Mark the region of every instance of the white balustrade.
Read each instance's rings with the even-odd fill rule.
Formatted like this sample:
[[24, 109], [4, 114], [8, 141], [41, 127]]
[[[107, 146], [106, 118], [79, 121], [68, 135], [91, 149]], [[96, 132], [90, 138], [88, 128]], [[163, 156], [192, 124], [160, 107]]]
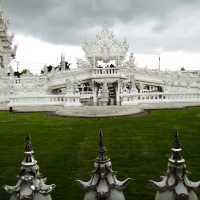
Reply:
[[136, 93], [132, 94], [120, 94], [122, 106], [123, 105], [128, 105], [142, 103], [151, 103], [149, 104], [158, 103], [168, 103], [172, 102], [179, 103], [177, 102], [184, 103], [195, 103], [199, 102], [200, 104], [200, 93]]
[[108, 67], [110, 68], [97, 68], [93, 69], [93, 73], [96, 75], [114, 75], [118, 74], [119, 69], [117, 68], [112, 68]]
[[59, 106], [77, 106], [81, 105], [80, 102], [80, 95], [44, 95], [42, 96], [13, 96], [9, 97], [9, 102], [8, 106], [46, 106], [52, 106], [50, 105]]
[[88, 99], [93, 97], [93, 92], [91, 91], [84, 91], [80, 92], [80, 98], [83, 98]]
[[[11, 96], [7, 98], [8, 102], [8, 106], [39, 106], [45, 105], [49, 106], [53, 105], [58, 106], [79, 106], [81, 105], [80, 100], [82, 98], [89, 98], [93, 97], [93, 95], [91, 91], [86, 91], [88, 92], [83, 92], [79, 94], [56, 95], [52, 95], [20, 96]], [[200, 93], [135, 93], [131, 94], [121, 94], [120, 96], [122, 105], [127, 105], [145, 103], [145, 104], [164, 103], [200, 103]]]

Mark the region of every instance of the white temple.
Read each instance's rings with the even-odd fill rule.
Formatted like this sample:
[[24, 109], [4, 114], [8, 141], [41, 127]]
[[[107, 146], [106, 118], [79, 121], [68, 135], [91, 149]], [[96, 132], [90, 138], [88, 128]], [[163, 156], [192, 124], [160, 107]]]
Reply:
[[[96, 35], [96, 39], [91, 41], [86, 41], [82, 44], [82, 48], [85, 53], [85, 59], [77, 59], [77, 68], [71, 69], [68, 62], [65, 61], [65, 57], [62, 53], [60, 63], [57, 67], [45, 66], [40, 75], [34, 75], [30, 73], [23, 73], [20, 77], [14, 74], [9, 62], [14, 58], [16, 47], [13, 47], [12, 42], [13, 36], [10, 36], [7, 31], [7, 20], [1, 12], [0, 17], [0, 95], [0, 104], [3, 109], [11, 107], [15, 108], [33, 106], [31, 107], [48, 106], [50, 111], [53, 106], [63, 107], [79, 106], [105, 106], [114, 105], [123, 106], [127, 105], [132, 106], [138, 106], [148, 108], [154, 106], [162, 107], [164, 105], [170, 107], [172, 103], [188, 105], [199, 105], [200, 101], [200, 73], [194, 73], [194, 71], [164, 71], [140, 68], [135, 63], [135, 58], [133, 53], [128, 53], [129, 45], [126, 40], [117, 39], [111, 31], [105, 28]], [[150, 105], [146, 107], [142, 105]]]

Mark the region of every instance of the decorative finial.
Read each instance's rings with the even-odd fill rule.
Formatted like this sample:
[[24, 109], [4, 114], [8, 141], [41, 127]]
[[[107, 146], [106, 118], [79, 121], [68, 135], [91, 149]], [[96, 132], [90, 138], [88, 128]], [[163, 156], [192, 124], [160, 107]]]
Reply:
[[158, 62], [158, 69], [160, 72], [161, 66], [161, 57], [159, 55]]
[[175, 133], [174, 147], [174, 148], [179, 149], [181, 148], [181, 144], [179, 138], [179, 133], [177, 129]]
[[17, 177], [17, 181], [16, 185], [13, 186], [5, 185], [4, 188], [11, 196], [10, 200], [11, 199], [27, 199], [36, 200], [34, 199], [41, 200], [48, 200], [52, 199], [50, 194], [56, 186], [54, 184], [48, 185], [46, 183], [46, 178], [41, 176], [37, 162], [34, 158], [33, 153], [34, 153], [32, 149], [31, 137], [29, 134], [26, 138], [25, 157], [23, 161], [21, 162], [21, 166], [20, 171]]
[[173, 163], [178, 162], [179, 164], [183, 164], [185, 161], [182, 157], [181, 151], [182, 153], [181, 143], [180, 143], [178, 130], [176, 130], [174, 143], [172, 149], [171, 148], [172, 153], [170, 158], [169, 161]]
[[105, 157], [105, 149], [102, 130], [100, 128], [99, 135], [100, 139], [99, 140], [99, 154], [94, 164], [94, 169], [92, 173], [92, 175], [89, 181], [84, 181], [78, 180], [76, 181], [80, 184], [81, 188], [85, 190], [85, 193], [84, 200], [88, 199], [89, 200], [98, 200], [102, 199], [107, 200], [125, 200], [124, 196], [123, 191], [126, 187], [127, 186], [130, 179], [128, 178], [123, 181], [118, 180], [116, 176], [116, 174], [112, 169], [112, 164], [110, 159]]
[[25, 150], [26, 152], [30, 152], [33, 151], [32, 142], [31, 137], [29, 134], [26, 138], [26, 143]]
[[98, 157], [97, 159], [101, 161], [104, 161], [106, 158], [106, 154], [105, 156], [106, 150], [104, 144], [103, 132], [101, 128], [99, 134], [99, 147], [98, 154], [99, 152]]
[[22, 160], [22, 165], [24, 166], [31, 165], [33, 166], [37, 164], [37, 161], [35, 160], [33, 155], [34, 153], [32, 145], [31, 137], [29, 134], [26, 138], [25, 153], [24, 151], [25, 157], [23, 161]]
[[158, 200], [175, 200], [179, 199], [184, 200], [197, 200], [198, 198], [196, 194], [196, 193], [200, 188], [200, 181], [196, 182], [191, 181], [187, 176], [188, 175], [187, 173], [185, 161], [181, 154], [182, 150], [181, 145], [179, 140], [178, 131], [176, 131], [174, 144], [171, 150], [171, 155], [169, 159], [167, 171], [165, 175], [161, 177], [161, 181], [150, 181], [157, 190], [157, 193], [155, 199]]

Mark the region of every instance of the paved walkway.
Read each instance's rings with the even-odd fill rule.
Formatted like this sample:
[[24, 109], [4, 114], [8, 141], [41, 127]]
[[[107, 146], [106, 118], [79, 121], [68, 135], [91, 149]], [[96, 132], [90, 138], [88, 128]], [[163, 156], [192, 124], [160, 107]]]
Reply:
[[115, 116], [119, 116], [135, 114], [143, 112], [143, 111], [144, 110], [137, 106], [83, 106], [79, 107], [68, 107], [62, 108], [56, 111], [57, 116], [58, 115], [65, 116], [70, 116], [87, 117], [104, 117]]

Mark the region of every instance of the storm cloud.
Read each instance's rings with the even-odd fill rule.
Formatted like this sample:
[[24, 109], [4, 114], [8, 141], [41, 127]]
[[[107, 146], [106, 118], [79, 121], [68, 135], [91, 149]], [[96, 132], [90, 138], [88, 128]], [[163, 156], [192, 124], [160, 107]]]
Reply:
[[135, 52], [140, 53], [162, 51], [191, 51], [200, 52], [200, 0], [170, 0], [166, 1], [158, 0], [7, 0], [4, 5], [11, 22], [11, 28], [13, 32], [31, 36], [53, 44], [76, 45], [80, 45], [83, 40], [94, 37], [95, 33], [105, 25], [114, 31], [118, 37], [126, 37]]

